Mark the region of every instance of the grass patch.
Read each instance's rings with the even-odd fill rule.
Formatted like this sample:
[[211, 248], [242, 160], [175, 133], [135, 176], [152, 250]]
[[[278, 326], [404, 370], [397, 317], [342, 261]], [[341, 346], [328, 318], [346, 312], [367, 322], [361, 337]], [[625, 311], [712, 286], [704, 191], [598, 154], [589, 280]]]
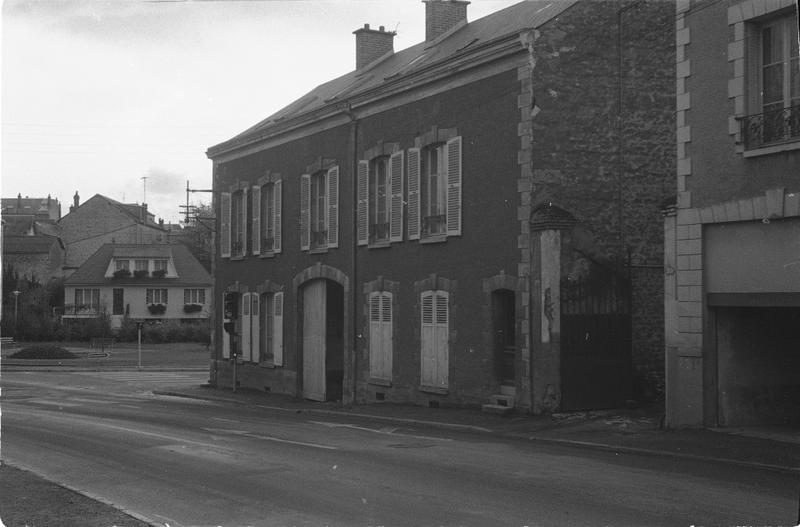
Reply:
[[34, 346], [27, 347], [10, 355], [8, 358], [19, 359], [74, 359], [78, 356], [61, 347], [54, 345], [36, 345]]

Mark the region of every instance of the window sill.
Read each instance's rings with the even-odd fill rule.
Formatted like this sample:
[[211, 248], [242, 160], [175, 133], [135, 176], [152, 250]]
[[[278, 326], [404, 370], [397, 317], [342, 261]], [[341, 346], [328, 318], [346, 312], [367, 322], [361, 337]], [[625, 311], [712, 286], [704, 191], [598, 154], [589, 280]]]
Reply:
[[420, 385], [419, 387], [419, 391], [427, 393], [442, 395], [448, 395], [448, 389], [439, 387]]
[[260, 253], [259, 258], [265, 259], [274, 258], [278, 253], [272, 250], [268, 251], [265, 251]]
[[239, 255], [233, 256], [233, 254], [230, 258], [230, 261], [241, 261], [245, 260], [245, 256], [243, 255]]
[[746, 158], [774, 154], [786, 151], [800, 150], [800, 139], [790, 142], [757, 148], [750, 150], [745, 150], [742, 155]]
[[447, 234], [437, 234], [435, 235], [422, 236], [419, 240], [420, 244], [426, 244], [443, 243], [447, 241]]
[[269, 369], [275, 369], [277, 366], [272, 362], [274, 361], [263, 361], [258, 363], [259, 367]]
[[313, 248], [309, 249], [308, 253], [311, 254], [323, 254], [328, 253], [328, 248], [326, 247], [316, 247], [318, 248]]
[[368, 384], [386, 387], [390, 387], [393, 385], [392, 384], [391, 380], [384, 379], [372, 377], [370, 377], [368, 381], [367, 380]]
[[387, 240], [383, 240], [379, 241], [376, 241], [368, 244], [368, 249], [381, 249], [388, 248], [391, 246], [391, 242]]

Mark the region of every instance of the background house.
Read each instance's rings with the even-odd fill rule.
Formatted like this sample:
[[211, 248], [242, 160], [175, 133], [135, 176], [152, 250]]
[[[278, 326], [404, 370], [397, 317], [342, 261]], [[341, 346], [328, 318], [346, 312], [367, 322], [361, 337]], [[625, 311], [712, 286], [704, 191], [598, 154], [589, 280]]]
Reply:
[[64, 319], [94, 318], [103, 315], [109, 315], [112, 329], [119, 328], [124, 318], [139, 320], [171, 320], [192, 321], [208, 319], [211, 303], [211, 278], [185, 246], [180, 244], [105, 244], [65, 281], [65, 294]]
[[3, 215], [2, 222], [2, 262], [4, 268], [12, 268], [20, 277], [35, 282], [46, 283], [51, 279], [60, 278], [65, 257], [65, 248], [57, 232], [57, 228], [54, 223], [47, 219], [42, 220], [33, 215], [8, 215]]
[[[227, 307], [214, 313], [212, 376], [220, 385], [231, 382], [230, 352], [236, 351], [243, 364], [237, 372], [240, 384], [320, 400], [411, 402], [427, 406], [496, 403], [536, 412], [617, 405], [633, 395], [634, 370], [657, 386], [663, 374], [662, 243], [661, 203], [673, 193], [674, 7], [665, 2], [529, 1], [467, 23], [467, 1], [427, 0], [425, 42], [394, 53], [392, 32], [365, 26], [356, 30], [356, 69], [317, 88], [254, 127], [207, 151], [213, 162], [218, 251], [214, 262], [215, 294]], [[234, 321], [233, 340], [221, 329], [226, 321]]]
[[665, 211], [666, 366], [667, 380], [666, 419], [668, 426], [705, 426], [800, 422], [800, 356], [794, 332], [800, 322], [800, 71], [797, 3], [792, 0], [735, 0], [698, 6], [688, 2], [677, 2], [677, 203]]
[[46, 198], [37, 198], [23, 197], [19, 193], [16, 198], [3, 198], [0, 202], [3, 217], [16, 216], [20, 215], [25, 216], [33, 216], [38, 220], [48, 220], [54, 222], [61, 218], [61, 205], [59, 201], [48, 195]]
[[69, 274], [79, 267], [104, 244], [111, 243], [125, 244], [129, 243], [138, 244], [167, 243], [167, 231], [162, 224], [156, 222], [155, 216], [147, 210], [147, 204], [124, 204], [97, 194], [82, 204], [76, 191], [70, 211], [58, 221], [61, 236], [66, 248], [66, 274]]

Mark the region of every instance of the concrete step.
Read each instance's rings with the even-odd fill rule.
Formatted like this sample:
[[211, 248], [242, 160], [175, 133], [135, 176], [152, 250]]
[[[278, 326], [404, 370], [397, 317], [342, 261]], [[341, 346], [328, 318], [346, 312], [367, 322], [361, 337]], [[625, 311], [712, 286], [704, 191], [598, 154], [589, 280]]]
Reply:
[[499, 394], [495, 394], [490, 397], [490, 404], [507, 407], [514, 408], [515, 404], [515, 396], [509, 395]]
[[498, 415], [506, 415], [512, 413], [515, 408], [507, 406], [492, 404], [483, 404], [482, 407], [482, 412], [486, 413]]

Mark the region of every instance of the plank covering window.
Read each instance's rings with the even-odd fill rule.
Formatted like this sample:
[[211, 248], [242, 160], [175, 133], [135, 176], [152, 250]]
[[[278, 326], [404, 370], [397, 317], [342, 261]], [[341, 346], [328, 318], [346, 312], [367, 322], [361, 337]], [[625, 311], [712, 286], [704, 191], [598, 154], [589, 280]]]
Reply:
[[448, 374], [449, 362], [449, 294], [445, 291], [426, 291], [421, 294], [420, 302], [421, 308], [421, 380], [422, 386], [444, 389], [448, 388], [449, 384]]

